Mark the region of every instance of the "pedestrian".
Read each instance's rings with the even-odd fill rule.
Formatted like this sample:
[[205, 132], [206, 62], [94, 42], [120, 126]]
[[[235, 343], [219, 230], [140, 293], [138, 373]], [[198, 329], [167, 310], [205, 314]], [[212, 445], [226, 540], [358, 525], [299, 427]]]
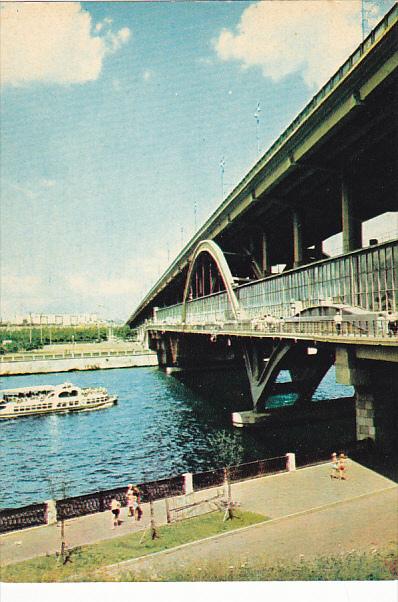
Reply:
[[337, 453], [335, 452], [333, 452], [331, 458], [331, 470], [330, 477], [333, 478], [339, 478], [338, 464]]
[[134, 514], [135, 520], [140, 521], [142, 516], [143, 512], [141, 508], [141, 493], [138, 487], [134, 487], [133, 489], [134, 507]]
[[336, 314], [334, 316], [334, 321], [336, 330], [336, 334], [339, 335], [341, 334], [343, 318], [341, 313], [340, 310], [337, 310]]
[[396, 313], [389, 312], [387, 316], [388, 325], [387, 329], [389, 337], [396, 336], [398, 332], [398, 314]]
[[339, 455], [337, 468], [338, 472], [338, 478], [341, 480], [347, 480], [347, 467], [346, 462], [347, 458], [345, 454], [344, 453], [340, 453]]
[[113, 523], [112, 524], [112, 529], [116, 528], [115, 527], [120, 525], [120, 520], [119, 520], [121, 504], [120, 503], [116, 498], [112, 498], [111, 503], [111, 510]]
[[129, 484], [127, 490], [126, 494], [128, 511], [128, 517], [133, 517], [134, 519], [134, 494], [133, 490], [134, 486], [131, 484]]

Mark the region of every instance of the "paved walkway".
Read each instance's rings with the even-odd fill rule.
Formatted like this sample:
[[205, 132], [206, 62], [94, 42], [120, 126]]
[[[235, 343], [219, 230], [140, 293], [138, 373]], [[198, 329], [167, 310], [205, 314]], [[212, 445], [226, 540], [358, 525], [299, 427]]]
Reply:
[[[330, 478], [330, 468], [328, 464], [319, 465], [287, 473], [249, 480], [232, 485], [232, 497], [241, 503], [242, 508], [263, 514], [273, 520], [263, 525], [252, 527], [242, 532], [237, 532], [165, 554], [164, 559], [198, 554], [198, 546], [204, 546], [203, 558], [212, 558], [216, 549], [221, 550], [220, 555], [224, 558], [229, 548], [231, 552], [238, 550], [259, 550], [272, 545], [272, 556], [279, 550], [282, 556], [289, 551], [303, 549], [318, 551], [329, 546], [336, 551], [341, 540], [345, 547], [352, 544], [350, 537], [353, 528], [355, 532], [354, 539], [370, 545], [375, 540], [386, 543], [397, 540], [397, 484], [350, 460], [347, 482]], [[55, 553], [60, 547], [60, 527], [52, 525], [0, 535], [0, 561], [3, 565], [42, 555]], [[100, 513], [66, 521], [65, 531], [68, 546], [73, 547], [120, 536], [147, 527], [149, 519], [149, 508], [144, 504], [144, 518], [140, 524], [127, 518], [127, 509], [122, 510], [123, 524], [112, 531], [111, 512]], [[164, 524], [166, 520], [164, 500], [155, 503], [155, 516], [158, 524]], [[143, 567], [153, 560], [132, 561]], [[214, 490], [200, 493], [204, 498], [214, 494]], [[156, 562], [161, 562], [161, 555], [157, 555]], [[274, 543], [280, 538], [279, 547]], [[323, 539], [318, 539], [321, 532]]]

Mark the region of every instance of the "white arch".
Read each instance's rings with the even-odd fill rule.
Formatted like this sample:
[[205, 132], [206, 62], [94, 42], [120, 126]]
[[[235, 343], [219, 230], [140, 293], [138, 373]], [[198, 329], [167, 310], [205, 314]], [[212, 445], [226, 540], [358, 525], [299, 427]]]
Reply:
[[197, 259], [202, 253], [208, 253], [213, 259], [217, 267], [225, 286], [231, 306], [234, 318], [238, 319], [239, 315], [239, 303], [234, 290], [234, 279], [224, 255], [220, 247], [213, 240], [203, 240], [198, 244], [190, 261], [183, 297], [182, 322], [186, 321], [187, 300], [193, 274], [193, 270]]

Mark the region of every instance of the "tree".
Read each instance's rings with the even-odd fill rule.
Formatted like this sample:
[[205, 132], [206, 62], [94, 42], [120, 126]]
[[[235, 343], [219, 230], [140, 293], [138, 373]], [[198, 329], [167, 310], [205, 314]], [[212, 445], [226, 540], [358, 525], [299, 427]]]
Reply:
[[230, 468], [242, 462], [244, 453], [244, 449], [237, 435], [227, 431], [221, 431], [211, 436], [211, 442], [215, 452], [220, 460], [224, 468], [224, 478], [227, 495], [227, 508], [224, 516], [224, 520], [230, 519], [234, 519], [233, 509], [233, 505], [231, 489]]

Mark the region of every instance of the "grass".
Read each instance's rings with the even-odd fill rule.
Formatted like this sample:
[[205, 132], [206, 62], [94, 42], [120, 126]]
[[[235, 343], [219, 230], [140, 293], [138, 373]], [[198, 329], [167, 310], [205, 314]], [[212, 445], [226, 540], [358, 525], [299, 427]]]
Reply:
[[138, 532], [95, 544], [76, 548], [71, 555], [71, 560], [63, 566], [54, 555], [44, 556], [18, 563], [2, 567], [0, 571], [1, 580], [5, 582], [21, 582], [26, 583], [47, 582], [104, 580], [103, 575], [100, 579], [95, 573], [99, 569], [109, 565], [172, 548], [180, 545], [254, 524], [267, 520], [265, 516], [249, 512], [236, 512], [237, 518], [231, 521], [223, 522], [223, 512], [215, 512], [205, 515], [189, 519], [170, 525], [160, 526], [157, 530], [160, 537], [152, 541], [148, 533], [141, 544], [142, 532]]
[[[335, 556], [310, 559], [301, 558], [295, 561], [283, 562], [262, 561], [257, 558], [255, 562], [245, 560], [232, 564], [227, 562], [214, 564], [200, 562], [188, 566], [181, 565], [164, 574], [132, 571], [122, 573], [113, 580], [128, 582], [136, 581], [211, 582], [234, 581], [343, 581], [396, 580], [398, 576], [398, 553], [396, 547], [379, 550], [346, 553]], [[102, 575], [102, 580], [110, 580], [108, 576]]]

